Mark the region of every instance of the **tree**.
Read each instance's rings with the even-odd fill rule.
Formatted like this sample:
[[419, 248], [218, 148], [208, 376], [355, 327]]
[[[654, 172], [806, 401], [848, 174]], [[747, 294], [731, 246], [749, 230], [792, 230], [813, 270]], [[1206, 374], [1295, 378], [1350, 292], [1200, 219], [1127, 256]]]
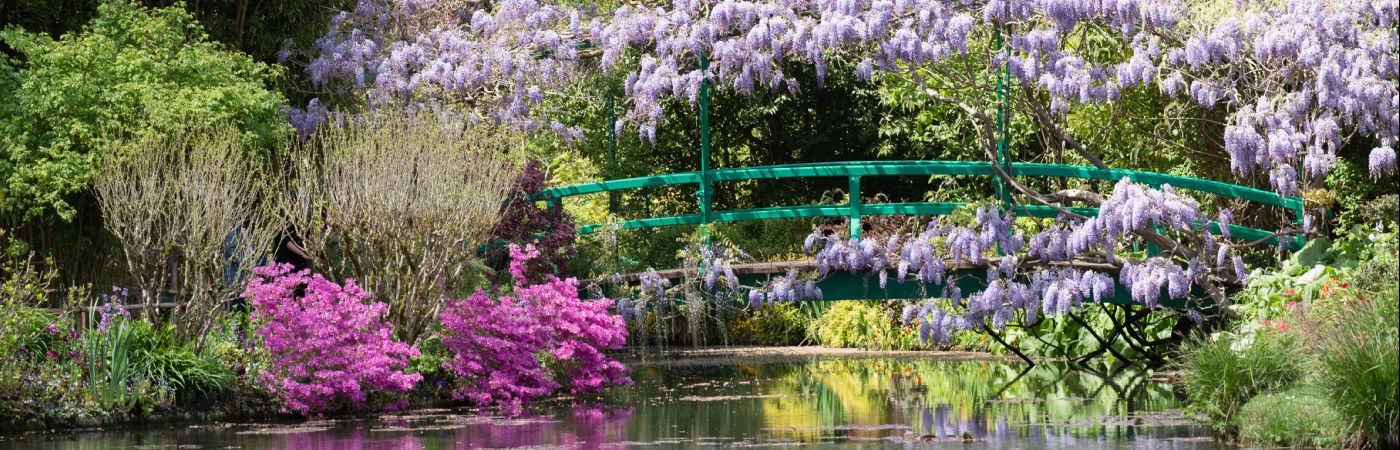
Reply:
[[5, 181], [0, 190], [6, 211], [30, 219], [53, 211], [65, 220], [72, 220], [75, 213], [70, 196], [88, 189], [97, 161], [96, 151], [144, 136], [165, 134], [180, 126], [231, 126], [238, 130], [245, 147], [266, 151], [285, 143], [284, 97], [266, 87], [278, 74], [276, 70], [210, 41], [192, 16], [179, 7], [146, 9], [129, 0], [111, 0], [99, 5], [96, 17], [79, 32], [66, 34], [57, 39], [12, 27], [0, 32], [0, 41], [14, 49], [18, 55], [1, 64], [0, 75], [11, 88], [0, 92], [0, 147], [0, 177]]

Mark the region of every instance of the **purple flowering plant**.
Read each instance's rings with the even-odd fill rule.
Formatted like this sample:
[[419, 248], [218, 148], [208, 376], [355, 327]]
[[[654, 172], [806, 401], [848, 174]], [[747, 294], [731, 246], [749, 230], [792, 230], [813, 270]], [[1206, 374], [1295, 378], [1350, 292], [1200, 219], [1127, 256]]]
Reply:
[[621, 318], [608, 312], [610, 299], [580, 300], [577, 280], [546, 275], [544, 281], [536, 283], [527, 282], [527, 265], [541, 254], [532, 244], [522, 248], [513, 243], [509, 248], [511, 259], [508, 270], [514, 281], [508, 290], [492, 295], [480, 289], [464, 299], [449, 301], [440, 316], [443, 329], [443, 342], [453, 357], [442, 365], [457, 378], [456, 398], [480, 405], [495, 405], [516, 411], [525, 401], [549, 395], [564, 387], [573, 394], [598, 392], [609, 386], [631, 384], [627, 368], [603, 352], [620, 348], [626, 343], [627, 333]]
[[308, 270], [294, 271], [288, 264], [273, 264], [257, 268], [243, 295], [254, 308], [252, 319], [257, 325], [256, 332], [269, 359], [268, 367], [259, 375], [259, 382], [283, 401], [286, 410], [304, 415], [312, 415], [347, 407], [356, 408], [364, 405], [373, 393], [400, 393], [409, 391], [423, 378], [420, 374], [403, 372], [411, 357], [419, 355], [417, 347], [394, 340], [394, 326], [383, 319], [387, 304], [371, 300], [371, 294], [359, 288], [352, 278], [338, 284]]

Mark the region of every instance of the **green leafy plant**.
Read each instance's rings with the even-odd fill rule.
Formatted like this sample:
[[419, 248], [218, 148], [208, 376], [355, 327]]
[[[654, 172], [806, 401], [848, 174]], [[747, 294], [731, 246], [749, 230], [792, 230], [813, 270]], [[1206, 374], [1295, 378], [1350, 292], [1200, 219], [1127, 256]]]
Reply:
[[148, 9], [130, 0], [106, 0], [98, 7], [97, 14], [80, 32], [65, 34], [56, 40], [43, 33], [28, 33], [13, 26], [0, 31], [0, 42], [14, 50], [15, 57], [0, 64], [0, 150], [0, 173], [7, 212], [33, 218], [51, 211], [70, 221], [77, 212], [69, 196], [86, 190], [97, 166], [95, 152], [142, 135], [163, 134], [180, 125], [224, 125], [237, 130], [249, 148], [272, 149], [284, 144], [288, 128], [282, 110], [287, 101], [267, 86], [280, 75], [276, 69], [210, 41], [199, 24], [182, 6]]
[[874, 301], [837, 301], [811, 325], [811, 332], [816, 341], [825, 346], [838, 347], [854, 347], [872, 349], [906, 349], [922, 347], [915, 330], [911, 328], [897, 325], [895, 312], [886, 308], [882, 303]]
[[95, 304], [89, 311], [88, 318], [89, 328], [84, 338], [86, 369], [86, 379], [92, 399], [105, 411], [116, 413], [124, 413], [130, 411], [136, 404], [137, 397], [132, 394], [131, 383], [136, 373], [131, 362], [131, 341], [135, 331], [127, 319], [110, 320], [105, 318], [99, 322], [98, 308]]
[[134, 321], [129, 325], [133, 330], [130, 345], [130, 359], [135, 373], [155, 384], [170, 386], [177, 395], [186, 396], [197, 395], [207, 397], [227, 387], [231, 376], [228, 367], [224, 366], [213, 347], [195, 348], [192, 342], [181, 339], [174, 326], [168, 324], [158, 328], [145, 321]]
[[796, 345], [802, 342], [805, 338], [809, 319], [799, 307], [788, 303], [775, 303], [759, 308], [753, 313], [754, 331], [754, 340], [756, 344], [773, 346]]

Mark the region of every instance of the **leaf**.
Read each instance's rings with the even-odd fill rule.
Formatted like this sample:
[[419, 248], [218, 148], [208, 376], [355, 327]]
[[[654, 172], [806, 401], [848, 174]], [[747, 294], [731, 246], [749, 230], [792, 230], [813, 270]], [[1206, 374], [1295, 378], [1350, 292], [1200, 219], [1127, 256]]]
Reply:
[[1288, 266], [1291, 268], [1296, 267], [1300, 269], [1314, 266], [1324, 259], [1332, 245], [1332, 240], [1325, 238], [1319, 238], [1308, 241], [1303, 248], [1293, 254], [1288, 261]]

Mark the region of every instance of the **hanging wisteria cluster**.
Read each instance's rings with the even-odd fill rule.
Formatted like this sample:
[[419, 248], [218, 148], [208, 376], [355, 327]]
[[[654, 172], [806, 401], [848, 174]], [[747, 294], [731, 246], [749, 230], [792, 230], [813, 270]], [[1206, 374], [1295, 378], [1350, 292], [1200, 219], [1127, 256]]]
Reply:
[[[957, 224], [947, 220], [934, 220], [918, 233], [892, 235], [884, 239], [848, 239], [815, 231], [804, 241], [804, 251], [813, 252], [821, 277], [838, 270], [877, 277], [882, 290], [892, 278], [897, 284], [912, 280], [942, 289], [927, 294], [947, 300], [907, 306], [903, 316], [904, 322], [919, 321], [920, 335], [943, 345], [955, 330], [988, 328], [999, 333], [1014, 318], [1033, 324], [1039, 317], [1065, 315], [1087, 302], [1100, 303], [1115, 295], [1117, 287], [1125, 288], [1133, 301], [1155, 309], [1165, 297], [1188, 304], [1187, 316], [1199, 321], [1198, 300], [1191, 298], [1192, 286], [1215, 292], [1221, 283], [1243, 283], [1246, 273], [1238, 256], [1231, 257], [1230, 247], [1209, 231], [1229, 224], [1213, 223], [1200, 213], [1195, 200], [1176, 194], [1171, 186], [1153, 189], [1125, 180], [1119, 182], [1114, 195], [1103, 203], [1099, 216], [1087, 218], [1062, 215], [1051, 225], [1029, 236], [1014, 226], [1013, 216], [992, 205], [977, 206], [969, 224]], [[1133, 243], [1137, 232], [1167, 233], [1187, 242], [1199, 241], [1219, 250], [1219, 258], [1204, 261], [1195, 255], [1166, 252], [1138, 259], [1114, 256], [1117, 251]], [[957, 269], [985, 269], [984, 288], [965, 297], [956, 280], [969, 276]], [[759, 291], [774, 289], [771, 283], [750, 293], [751, 302], [771, 295]]]

